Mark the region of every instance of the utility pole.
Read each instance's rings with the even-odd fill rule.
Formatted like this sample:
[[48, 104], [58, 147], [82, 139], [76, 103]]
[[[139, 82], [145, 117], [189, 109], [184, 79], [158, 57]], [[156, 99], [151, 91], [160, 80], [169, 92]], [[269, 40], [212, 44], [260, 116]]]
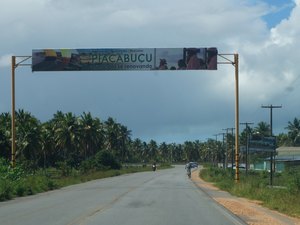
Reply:
[[[234, 155], [234, 143], [232, 138], [232, 142], [231, 149], [232, 154], [231, 155], [232, 169], [232, 175], [234, 171], [233, 170]], [[231, 132], [232, 137], [233, 139], [234, 138], [234, 133], [233, 132], [235, 128], [228, 128], [232, 131]]]
[[[282, 108], [282, 106], [275, 106], [271, 104], [272, 105], [262, 105], [261, 108], [266, 108], [270, 109], [270, 137], [274, 136], [273, 135], [273, 116], [272, 111], [273, 113], [273, 108]], [[273, 183], [273, 171], [275, 171], [275, 161], [276, 160], [273, 160], [274, 155], [274, 153], [275, 152], [271, 151], [270, 162], [270, 184], [272, 187]], [[274, 166], [273, 166], [273, 162], [274, 161]], [[273, 168], [273, 167], [274, 167], [274, 170]]]
[[222, 153], [222, 157], [223, 169], [225, 170], [226, 169], [226, 165], [225, 160], [226, 157], [224, 145], [225, 134], [227, 133], [219, 133], [219, 135], [222, 135], [222, 148], [221, 146]]
[[222, 144], [221, 148], [222, 152], [222, 159], [223, 169], [225, 164], [224, 157], [224, 153], [223, 149], [224, 143], [224, 133], [220, 133], [218, 134], [214, 134], [214, 135], [216, 138], [215, 142], [216, 140], [217, 150], [219, 150], [218, 140], [218, 136], [221, 135], [223, 135]]
[[12, 138], [11, 151], [11, 166], [14, 168], [16, 164], [16, 136], [15, 117], [15, 78], [16, 60], [16, 56], [12, 56], [11, 65], [11, 94], [12, 98], [11, 111], [11, 134]]
[[246, 122], [244, 123], [239, 123], [242, 125], [246, 125], [246, 161], [245, 159], [246, 163], [246, 175], [248, 175], [248, 169], [249, 163], [248, 165], [249, 158], [248, 160], [249, 152], [249, 135], [248, 130], [249, 132], [249, 126], [247, 125], [252, 125], [253, 123]]
[[225, 167], [227, 170], [228, 164], [228, 128], [224, 129], [221, 129], [226, 131], [226, 139], [224, 152], [225, 162]]
[[11, 59], [11, 133], [12, 137], [11, 146], [11, 166], [14, 168], [16, 164], [16, 138], [15, 111], [15, 71], [18, 66], [30, 66], [32, 65], [25, 62], [31, 58], [31, 56], [12, 56]]
[[[216, 134], [212, 135], [215, 136], [215, 141], [217, 149], [217, 153], [219, 149], [218, 140], [218, 135], [220, 134]], [[212, 163], [214, 164], [214, 162]], [[214, 160], [213, 159], [213, 161], [214, 161]], [[215, 166], [216, 165], [214, 165], [214, 166]]]
[[[224, 129], [221, 129], [226, 131], [226, 160], [225, 165], [226, 163], [226, 169], [228, 165], [228, 154], [229, 150], [228, 139], [229, 130], [231, 130], [232, 138], [233, 136], [233, 130], [236, 128], [228, 128]], [[233, 142], [232, 140], [231, 143], [231, 167], [233, 172], [234, 153], [233, 148], [234, 147]]]
[[[235, 183], [239, 183], [240, 176], [239, 173], [239, 56], [236, 52], [236, 54], [219, 54], [217, 55], [225, 60], [226, 61], [219, 61], [218, 64], [230, 64], [234, 66], [235, 70], [235, 163], [236, 167], [235, 174]], [[233, 61], [225, 57], [229, 56], [230, 55], [234, 57]]]

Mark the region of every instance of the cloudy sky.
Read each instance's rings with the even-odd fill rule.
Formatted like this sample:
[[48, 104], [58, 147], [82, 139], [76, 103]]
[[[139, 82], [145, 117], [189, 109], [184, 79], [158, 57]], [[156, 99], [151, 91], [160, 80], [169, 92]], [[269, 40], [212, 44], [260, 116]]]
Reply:
[[[32, 49], [56, 48], [146, 48], [217, 47], [220, 53], [238, 53], [240, 60], [240, 84], [240, 122], [253, 122], [255, 127], [259, 121], [269, 122], [269, 110], [260, 108], [264, 105], [282, 105], [282, 109], [273, 109], [273, 125], [274, 133], [286, 132], [285, 126], [296, 117], [300, 119], [300, 79], [300, 65], [299, 61], [300, 43], [300, 0], [179, 0], [154, 0], [150, 1], [128, 0], [1, 0], [0, 19], [0, 112], [11, 112], [11, 91], [10, 64], [11, 56], [31, 55]], [[197, 71], [139, 72], [135, 71], [119, 72], [31, 72], [31, 67], [18, 67], [16, 71], [16, 108], [28, 111], [42, 121], [50, 119], [57, 110], [73, 113], [79, 115], [83, 112], [89, 112], [103, 121], [110, 117], [127, 126], [132, 132], [132, 138], [139, 138], [146, 141], [153, 139], [159, 142], [182, 142], [186, 140], [205, 140], [220, 132], [225, 132], [221, 129], [234, 127], [234, 67], [230, 65], [218, 65], [218, 71]]]

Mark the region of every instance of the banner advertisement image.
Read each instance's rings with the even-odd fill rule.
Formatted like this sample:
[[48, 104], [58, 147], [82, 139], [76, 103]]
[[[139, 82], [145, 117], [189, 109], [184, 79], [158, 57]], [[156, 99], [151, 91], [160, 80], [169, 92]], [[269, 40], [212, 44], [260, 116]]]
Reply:
[[166, 70], [217, 70], [217, 48], [212, 48], [148, 48], [118, 49], [40, 49], [32, 50], [32, 71], [129, 71]]

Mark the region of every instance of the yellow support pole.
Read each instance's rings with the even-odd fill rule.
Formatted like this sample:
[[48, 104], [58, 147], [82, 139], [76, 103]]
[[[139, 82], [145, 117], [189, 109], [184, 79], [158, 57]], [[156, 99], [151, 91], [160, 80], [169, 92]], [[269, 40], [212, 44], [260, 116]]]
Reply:
[[11, 123], [11, 134], [12, 138], [11, 155], [11, 164], [13, 168], [15, 167], [16, 163], [16, 138], [15, 117], [15, 75], [16, 61], [16, 57], [14, 56], [12, 56], [12, 62], [11, 66], [12, 74], [12, 82], [11, 86], [12, 96], [12, 101]]
[[234, 54], [234, 58], [235, 74], [235, 115], [235, 132], [236, 130], [235, 139], [235, 163], [236, 167], [235, 174], [235, 182], [238, 183], [239, 181], [239, 78], [239, 61], [238, 54]]

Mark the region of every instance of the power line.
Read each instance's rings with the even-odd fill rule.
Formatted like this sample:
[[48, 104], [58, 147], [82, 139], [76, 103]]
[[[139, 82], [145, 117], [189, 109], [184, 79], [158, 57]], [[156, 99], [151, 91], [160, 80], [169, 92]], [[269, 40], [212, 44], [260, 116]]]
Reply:
[[272, 113], [273, 115], [272, 111], [273, 113], [273, 108], [282, 108], [282, 104], [281, 106], [275, 106], [271, 104], [272, 105], [262, 105], [261, 108], [269, 108], [270, 110], [270, 136], [273, 136], [273, 127], [272, 129], [273, 125], [273, 117]]
[[[282, 108], [282, 104], [281, 106], [275, 106], [271, 104], [272, 105], [262, 105], [261, 108], [266, 108], [270, 109], [270, 137], [274, 136], [273, 135], [273, 116], [272, 111], [273, 113], [273, 108]], [[271, 187], [273, 184], [273, 173], [275, 169], [275, 162], [273, 158], [274, 158], [274, 154], [272, 150], [271, 152], [270, 161], [270, 183]], [[274, 162], [274, 166], [273, 165], [273, 160]], [[274, 168], [273, 170], [273, 166]], [[274, 150], [275, 152], [275, 149]]]
[[249, 132], [248, 134], [249, 128], [248, 130], [249, 125], [253, 125], [255, 123], [246, 122], [244, 123], [239, 123], [242, 125], [246, 125], [246, 175], [248, 175], [248, 166], [249, 168], [248, 164], [249, 158], [248, 160], [249, 152]]

